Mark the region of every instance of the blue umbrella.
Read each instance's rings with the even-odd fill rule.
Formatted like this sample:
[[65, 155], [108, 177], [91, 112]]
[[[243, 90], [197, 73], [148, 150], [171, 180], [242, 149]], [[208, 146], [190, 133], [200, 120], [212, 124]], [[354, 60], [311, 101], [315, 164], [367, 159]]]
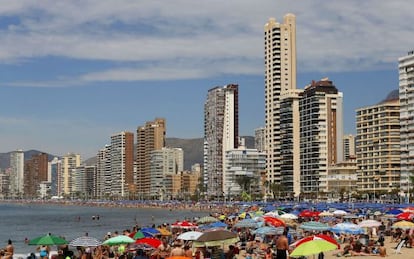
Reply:
[[258, 228], [252, 232], [257, 235], [273, 235], [282, 234], [284, 230], [284, 227], [280, 228], [278, 228], [270, 226], [266, 226]]
[[399, 209], [392, 209], [388, 211], [387, 210], [386, 214], [395, 215], [399, 215], [397, 214], [403, 213], [403, 211]]
[[335, 233], [339, 233], [354, 234], [360, 234], [364, 233], [363, 229], [359, 226], [355, 224], [347, 222], [343, 223], [339, 223], [332, 227], [330, 230]]
[[154, 228], [143, 228], [139, 230], [145, 235], [146, 234], [151, 234], [149, 235], [154, 236], [160, 234], [160, 231]]
[[257, 227], [258, 223], [258, 222], [252, 219], [245, 219], [238, 221], [234, 226], [234, 227], [239, 228], [253, 228]]
[[330, 228], [330, 226], [326, 224], [320, 222], [314, 221], [308, 221], [310, 222], [305, 222], [300, 225], [299, 228], [301, 228], [305, 230], [309, 230], [322, 231], [329, 230]]

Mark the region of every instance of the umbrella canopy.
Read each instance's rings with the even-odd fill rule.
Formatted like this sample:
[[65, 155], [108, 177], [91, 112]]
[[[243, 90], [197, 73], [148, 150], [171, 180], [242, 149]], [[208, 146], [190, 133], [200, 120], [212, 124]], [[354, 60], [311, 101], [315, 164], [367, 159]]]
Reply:
[[329, 217], [335, 215], [331, 212], [327, 211], [322, 211], [319, 215], [319, 217]]
[[117, 235], [119, 236], [112, 237], [104, 241], [103, 244], [106, 245], [112, 246], [115, 245], [128, 244], [133, 243], [136, 241], [128, 236], [124, 235]]
[[195, 240], [199, 238], [203, 233], [204, 232], [194, 231], [188, 231], [183, 233], [178, 236], [177, 235], [177, 239], [189, 241], [190, 240], [194, 241]]
[[140, 239], [146, 237], [153, 237], [153, 235], [147, 232], [144, 232], [143, 234], [143, 232], [139, 230], [140, 231], [138, 231], [135, 233], [130, 234], [129, 236], [134, 239]]
[[234, 223], [234, 227], [239, 228], [256, 228], [258, 224], [258, 222], [253, 219], [245, 219], [238, 221], [235, 225]]
[[162, 243], [162, 241], [158, 239], [149, 237], [145, 238], [139, 239], [135, 241], [135, 244], [143, 244], [148, 245], [154, 248], [158, 248]]
[[192, 223], [187, 221], [179, 221], [181, 222], [176, 222], [170, 226], [173, 228], [177, 228], [190, 229], [194, 229], [198, 227], [197, 224]]
[[392, 225], [392, 228], [396, 228], [407, 229], [414, 228], [414, 223], [409, 221], [402, 220], [397, 222]]
[[146, 233], [152, 236], [158, 235], [160, 234], [159, 230], [155, 229], [157, 228], [152, 228], [148, 227], [147, 228], [143, 228], [139, 230], [143, 233], [144, 233], [145, 236]]
[[290, 219], [294, 220], [298, 219], [298, 216], [295, 215], [291, 213], [286, 213], [279, 216], [279, 217], [283, 219]]
[[364, 220], [359, 223], [358, 222], [358, 226], [363, 227], [369, 227], [367, 228], [373, 227], [377, 227], [381, 225], [381, 222], [380, 222], [376, 220], [372, 220], [368, 219], [370, 220]]
[[33, 239], [30, 240], [28, 244], [31, 245], [44, 245], [48, 246], [53, 245], [61, 245], [68, 244], [68, 242], [64, 239], [60, 237], [53, 235], [49, 235], [48, 233], [48, 235], [37, 237]]
[[232, 244], [234, 244], [239, 241], [238, 235], [235, 233], [225, 230], [214, 230], [216, 231], [212, 231], [204, 232], [199, 238], [194, 241], [194, 245], [195, 247], [206, 246], [222, 246]]
[[343, 210], [336, 210], [332, 213], [336, 216], [343, 216], [348, 214], [349, 213]]
[[302, 210], [304, 211], [300, 212], [298, 216], [301, 217], [315, 217], [319, 216], [319, 213], [321, 212], [306, 210]]
[[387, 216], [388, 215], [397, 215], [402, 213], [404, 212], [400, 209], [392, 209], [388, 211], [386, 211]]
[[252, 232], [257, 235], [273, 235], [282, 234], [284, 230], [284, 227], [280, 228], [278, 228], [271, 226], [266, 226], [258, 228]]
[[293, 243], [292, 246], [296, 247], [302, 244], [302, 243], [314, 240], [325, 240], [332, 243], [336, 245], [338, 249], [340, 248], [340, 244], [332, 237], [328, 235], [324, 234], [316, 234], [318, 235], [314, 235], [306, 237], [305, 237]]
[[168, 230], [164, 228], [157, 228], [157, 229], [160, 233], [160, 235], [165, 236], [169, 236], [173, 234]]
[[280, 219], [268, 216], [263, 216], [264, 222], [266, 222], [266, 223], [271, 225], [275, 227], [286, 226], [285, 222]]
[[321, 252], [325, 252], [335, 250], [337, 249], [337, 245], [334, 244], [328, 241], [320, 239], [317, 239], [306, 242], [305, 242], [298, 246], [290, 253], [290, 257], [296, 257], [312, 255], [318, 254]]
[[338, 233], [357, 234], [361, 234], [364, 232], [362, 228], [359, 226], [355, 224], [346, 222], [347, 223], [339, 223], [334, 226], [330, 229], [333, 232]]
[[87, 236], [83, 236], [76, 238], [69, 242], [70, 247], [71, 246], [78, 247], [96, 247], [101, 245], [102, 243], [101, 241], [93, 237]]
[[200, 224], [205, 224], [214, 222], [219, 221], [217, 218], [210, 216], [203, 216], [205, 217], [200, 217], [202, 218], [198, 219], [197, 223]]
[[300, 225], [299, 228], [301, 228], [305, 230], [309, 230], [322, 231], [329, 230], [330, 228], [330, 226], [326, 224], [320, 222], [314, 221], [308, 221], [310, 222], [305, 222]]
[[405, 212], [398, 214], [396, 217], [397, 219], [402, 220], [406, 220], [408, 221], [413, 219], [414, 215], [412, 212]]

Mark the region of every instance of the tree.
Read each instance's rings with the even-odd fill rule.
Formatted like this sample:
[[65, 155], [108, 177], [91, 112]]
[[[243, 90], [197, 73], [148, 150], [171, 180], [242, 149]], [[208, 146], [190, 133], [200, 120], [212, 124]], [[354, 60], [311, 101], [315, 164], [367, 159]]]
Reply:
[[284, 186], [279, 183], [273, 182], [271, 182], [269, 186], [270, 191], [272, 192], [274, 200], [276, 197], [280, 198], [281, 194], [284, 190]]
[[239, 185], [242, 190], [242, 192], [250, 193], [250, 187], [252, 183], [253, 179], [251, 176], [245, 175], [236, 175], [235, 182]]

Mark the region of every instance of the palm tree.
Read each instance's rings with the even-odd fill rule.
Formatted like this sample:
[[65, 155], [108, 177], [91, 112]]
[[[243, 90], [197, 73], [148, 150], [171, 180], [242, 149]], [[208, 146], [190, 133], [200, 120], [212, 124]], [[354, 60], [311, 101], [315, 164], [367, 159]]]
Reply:
[[253, 177], [246, 175], [236, 175], [235, 180], [236, 182], [240, 187], [242, 191], [242, 193], [245, 192], [250, 194], [250, 187], [252, 183], [253, 179]]
[[271, 182], [269, 186], [271, 192], [272, 192], [274, 200], [277, 196], [278, 197], [280, 198], [281, 194], [284, 190], [284, 186], [279, 183], [273, 182]]

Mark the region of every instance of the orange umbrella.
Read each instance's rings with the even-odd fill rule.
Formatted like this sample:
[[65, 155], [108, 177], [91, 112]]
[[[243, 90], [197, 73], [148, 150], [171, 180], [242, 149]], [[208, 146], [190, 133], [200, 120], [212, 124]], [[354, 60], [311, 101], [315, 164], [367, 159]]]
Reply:
[[263, 218], [265, 222], [275, 227], [277, 227], [286, 226], [285, 222], [280, 219], [272, 217], [266, 216], [263, 217]]

